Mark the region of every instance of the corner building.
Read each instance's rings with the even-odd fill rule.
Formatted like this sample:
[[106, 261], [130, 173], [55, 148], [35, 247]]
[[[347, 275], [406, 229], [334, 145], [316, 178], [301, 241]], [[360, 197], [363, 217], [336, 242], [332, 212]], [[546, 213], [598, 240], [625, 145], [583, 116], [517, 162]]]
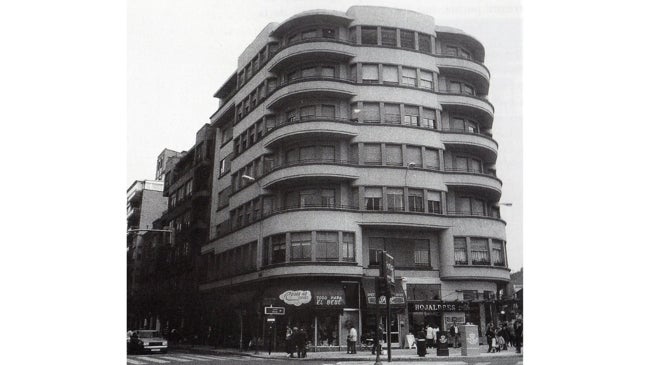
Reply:
[[[427, 323], [447, 328], [453, 320], [481, 325], [496, 320], [495, 299], [510, 279], [506, 253], [505, 222], [500, 218], [499, 205], [502, 184], [495, 171], [498, 145], [491, 135], [495, 109], [487, 99], [490, 74], [484, 63], [485, 49], [475, 38], [457, 29], [436, 25], [433, 17], [406, 10], [356, 5], [345, 12], [317, 10], [300, 13], [279, 24], [268, 24], [239, 57], [237, 70], [215, 94], [222, 102], [210, 121], [217, 129], [210, 240], [201, 250], [201, 291], [206, 304], [205, 323], [224, 345], [247, 344], [250, 337], [274, 338], [277, 346], [282, 346], [286, 325], [305, 327], [315, 350], [344, 347], [349, 325], [354, 324], [363, 339], [370, 334], [375, 322], [375, 298], [372, 278], [378, 275], [377, 251], [386, 250], [395, 258], [397, 283], [391, 324], [384, 323], [395, 346], [403, 345], [406, 334]], [[286, 307], [286, 313], [267, 323], [263, 312], [266, 306]]]

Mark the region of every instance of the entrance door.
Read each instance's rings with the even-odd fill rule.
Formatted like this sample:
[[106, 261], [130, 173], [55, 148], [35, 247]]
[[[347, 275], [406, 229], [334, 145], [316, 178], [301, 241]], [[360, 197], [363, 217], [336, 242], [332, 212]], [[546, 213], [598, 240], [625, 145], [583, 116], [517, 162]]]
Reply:
[[[399, 322], [397, 314], [392, 314], [391, 317], [390, 333], [391, 339], [391, 348], [399, 348], [399, 341], [400, 337], [399, 332]], [[387, 318], [385, 315], [381, 317], [381, 323], [384, 330], [384, 336], [383, 340], [385, 344], [387, 344], [389, 332], [389, 326], [387, 326]]]

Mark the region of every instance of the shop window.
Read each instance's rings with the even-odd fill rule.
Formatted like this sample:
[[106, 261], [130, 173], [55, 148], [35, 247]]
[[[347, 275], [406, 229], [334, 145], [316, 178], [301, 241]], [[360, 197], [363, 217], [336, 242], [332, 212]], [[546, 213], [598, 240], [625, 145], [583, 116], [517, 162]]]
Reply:
[[440, 192], [427, 191], [427, 204], [428, 212], [431, 213], [438, 214], [442, 214], [441, 203], [441, 196]]
[[408, 194], [409, 211], [416, 212], [424, 212], [423, 195], [423, 191], [421, 190], [417, 190], [409, 189]]
[[342, 260], [344, 261], [355, 262], [355, 238], [354, 233], [350, 232], [343, 232], [342, 253]]
[[384, 122], [388, 124], [400, 124], [401, 118], [399, 105], [397, 104], [390, 104], [386, 103], [385, 105], [384, 103]]
[[311, 232], [307, 231], [305, 232], [293, 232], [290, 234], [291, 246], [291, 261], [311, 261]]
[[376, 64], [363, 64], [362, 67], [362, 82], [365, 83], [374, 84], [379, 83], [379, 76], [378, 65]]
[[415, 49], [415, 35], [413, 31], [400, 30], [400, 35], [401, 47], [404, 48], [411, 49]]
[[505, 262], [503, 245], [503, 241], [493, 239], [492, 242], [492, 252], [493, 262], [495, 266], [505, 266]]
[[404, 211], [404, 192], [402, 188], [387, 188], [386, 195], [387, 193], [387, 209], [390, 211]]
[[365, 190], [365, 197], [364, 195], [365, 202], [365, 210], [382, 210], [382, 189], [377, 187], [370, 188], [368, 186]]
[[396, 29], [392, 28], [381, 28], [381, 33], [382, 45], [396, 47], [397, 45], [397, 36]]
[[471, 240], [471, 256], [473, 265], [489, 265], [490, 263], [489, 253], [488, 246], [488, 238], [480, 238], [472, 237]]
[[377, 45], [377, 28], [375, 27], [361, 27], [361, 44], [368, 45]]
[[402, 70], [402, 84], [407, 86], [411, 86], [415, 87], [416, 85], [416, 70], [412, 68], [403, 67]]
[[398, 145], [386, 144], [385, 148], [386, 154], [386, 165], [401, 166], [403, 165], [402, 154], [402, 146]]
[[418, 40], [419, 50], [423, 52], [430, 53], [432, 52], [431, 41], [431, 36], [427, 34], [418, 33]]
[[398, 84], [398, 67], [393, 65], [383, 65], [382, 68], [383, 83], [386, 84]]
[[338, 232], [316, 232], [316, 246], [315, 250], [316, 256], [316, 260], [323, 261], [338, 261]]
[[467, 254], [467, 245], [465, 237], [454, 237], [454, 251], [455, 265], [468, 265]]

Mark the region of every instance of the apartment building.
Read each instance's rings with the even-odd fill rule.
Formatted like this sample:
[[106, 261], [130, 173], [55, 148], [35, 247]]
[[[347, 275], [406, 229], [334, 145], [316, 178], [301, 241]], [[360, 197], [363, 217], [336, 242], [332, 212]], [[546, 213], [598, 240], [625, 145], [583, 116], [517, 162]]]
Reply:
[[[397, 283], [391, 303], [394, 309], [391, 324], [380, 314], [393, 344], [402, 345], [406, 334], [427, 323], [447, 328], [453, 320], [484, 325], [496, 317], [494, 302], [509, 280], [504, 219], [500, 217], [499, 206], [502, 184], [495, 167], [499, 144], [491, 137], [495, 107], [487, 100], [491, 74], [484, 64], [486, 50], [475, 37], [455, 28], [435, 24], [434, 17], [406, 10], [356, 5], [345, 12], [317, 10], [300, 13], [283, 22], [269, 24], [239, 56], [237, 69], [215, 94], [221, 106], [210, 118], [216, 134], [209, 237], [201, 248], [200, 290], [206, 311], [202, 313], [204, 330], [220, 334], [222, 342], [245, 343], [253, 336], [282, 340], [285, 326], [306, 327], [315, 350], [341, 346], [352, 323], [364, 338], [374, 327], [377, 303], [371, 278], [378, 276], [378, 252], [385, 250], [395, 258]], [[269, 325], [263, 307], [284, 307], [286, 312]]]

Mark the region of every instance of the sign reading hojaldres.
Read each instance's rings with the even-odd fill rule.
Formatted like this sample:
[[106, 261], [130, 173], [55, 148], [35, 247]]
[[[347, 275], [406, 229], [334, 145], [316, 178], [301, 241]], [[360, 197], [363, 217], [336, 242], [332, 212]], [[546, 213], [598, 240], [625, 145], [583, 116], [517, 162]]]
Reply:
[[462, 312], [470, 310], [469, 304], [464, 302], [460, 302], [456, 303], [451, 302], [449, 303], [409, 303], [409, 311], [416, 312]]
[[310, 302], [312, 298], [311, 291], [307, 290], [288, 290], [279, 295], [279, 298], [286, 303], [290, 305], [299, 306], [303, 304], [306, 304]]

